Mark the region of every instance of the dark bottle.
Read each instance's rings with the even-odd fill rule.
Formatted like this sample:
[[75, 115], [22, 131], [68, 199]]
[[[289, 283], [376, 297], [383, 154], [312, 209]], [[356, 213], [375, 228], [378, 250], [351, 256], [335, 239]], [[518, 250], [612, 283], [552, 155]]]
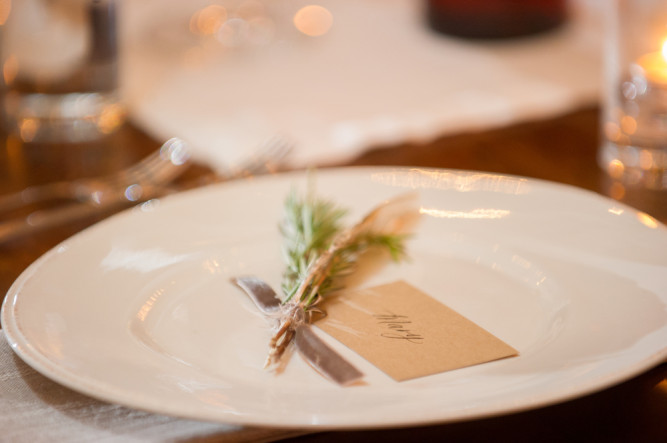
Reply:
[[426, 16], [429, 27], [443, 34], [474, 39], [487, 39], [512, 38], [536, 34], [554, 29], [566, 21], [567, 17], [567, 0], [426, 0]]

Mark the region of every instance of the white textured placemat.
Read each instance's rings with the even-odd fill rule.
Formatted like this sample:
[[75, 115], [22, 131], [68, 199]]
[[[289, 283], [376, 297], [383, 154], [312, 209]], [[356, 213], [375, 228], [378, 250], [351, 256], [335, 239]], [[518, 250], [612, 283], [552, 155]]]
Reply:
[[74, 392], [42, 376], [27, 365], [11, 350], [2, 330], [0, 330], [0, 441], [13, 442], [174, 442], [180, 441], [215, 442], [267, 442], [302, 434], [304, 432], [257, 428], [193, 421], [148, 413], [102, 402]]
[[283, 0], [264, 3], [266, 11], [261, 18], [273, 21], [273, 37], [264, 45], [245, 43], [233, 49], [213, 37], [196, 36], [188, 30], [194, 13], [212, 2], [227, 6], [228, 18], [238, 14], [241, 0], [125, 0], [122, 11], [123, 60], [122, 82], [132, 118], [158, 140], [178, 135], [190, 142], [199, 158], [220, 165], [235, 161], [273, 133], [285, 134], [295, 140], [297, 148], [291, 160], [298, 165], [347, 159], [371, 146], [430, 139], [450, 132], [487, 128], [529, 119], [548, 117], [598, 100], [602, 33], [600, 20], [602, 0], [572, 0], [572, 20], [558, 31], [524, 39], [493, 42], [477, 42], [440, 36], [426, 29], [421, 10], [423, 2], [414, 0], [319, 0], [333, 14], [333, 24], [328, 34], [311, 38], [296, 31], [291, 18], [308, 0]]

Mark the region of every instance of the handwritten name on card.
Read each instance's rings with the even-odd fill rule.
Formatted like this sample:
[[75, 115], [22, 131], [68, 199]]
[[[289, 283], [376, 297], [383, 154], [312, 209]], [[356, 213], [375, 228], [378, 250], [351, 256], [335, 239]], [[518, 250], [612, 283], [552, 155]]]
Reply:
[[401, 381], [518, 355], [516, 350], [482, 328], [416, 288], [403, 281], [391, 283], [371, 288], [342, 292], [328, 299], [325, 306], [328, 316], [316, 323], [318, 327], [362, 356], [397, 381]]
[[406, 340], [411, 343], [419, 344], [423, 343], [424, 338], [421, 334], [413, 332], [409, 327], [412, 323], [408, 316], [391, 313], [384, 314], [373, 314], [378, 324], [383, 325], [387, 330], [380, 334], [383, 338]]

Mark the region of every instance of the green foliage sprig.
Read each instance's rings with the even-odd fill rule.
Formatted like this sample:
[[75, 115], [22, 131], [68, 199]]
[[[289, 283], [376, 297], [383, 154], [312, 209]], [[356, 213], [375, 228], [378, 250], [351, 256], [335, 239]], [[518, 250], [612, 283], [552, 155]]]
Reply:
[[398, 260], [405, 256], [405, 234], [375, 229], [378, 220], [382, 218], [384, 209], [396, 202], [390, 201], [378, 206], [354, 226], [347, 228], [343, 227], [342, 220], [348, 211], [327, 200], [317, 198], [311, 190], [302, 199], [293, 191], [285, 201], [285, 216], [279, 228], [283, 237], [283, 254], [287, 265], [283, 276], [282, 289], [283, 312], [278, 330], [271, 339], [267, 365], [277, 363], [294, 335], [296, 327], [299, 323], [309, 321], [311, 312], [319, 310], [319, 303], [325, 295], [340, 287], [341, 278], [353, 271], [361, 255], [371, 248], [380, 247], [388, 251], [394, 260]]

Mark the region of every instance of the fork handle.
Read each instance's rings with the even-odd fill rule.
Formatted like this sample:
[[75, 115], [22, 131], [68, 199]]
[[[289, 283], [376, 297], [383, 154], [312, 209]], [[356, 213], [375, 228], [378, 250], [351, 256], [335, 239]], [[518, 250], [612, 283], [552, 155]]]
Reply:
[[70, 182], [53, 182], [48, 184], [31, 186], [20, 191], [0, 196], [0, 212], [7, 212], [30, 204], [43, 202], [61, 198], [70, 200], [75, 198], [72, 191], [76, 186]]
[[129, 200], [123, 192], [110, 195], [97, 204], [90, 202], [76, 202], [50, 209], [37, 210], [25, 217], [17, 218], [0, 223], [0, 246], [10, 241], [51, 228], [95, 216], [107, 216], [116, 211], [130, 206], [139, 204], [148, 200], [166, 195], [175, 191], [167, 187], [144, 186], [140, 197], [136, 200]]

